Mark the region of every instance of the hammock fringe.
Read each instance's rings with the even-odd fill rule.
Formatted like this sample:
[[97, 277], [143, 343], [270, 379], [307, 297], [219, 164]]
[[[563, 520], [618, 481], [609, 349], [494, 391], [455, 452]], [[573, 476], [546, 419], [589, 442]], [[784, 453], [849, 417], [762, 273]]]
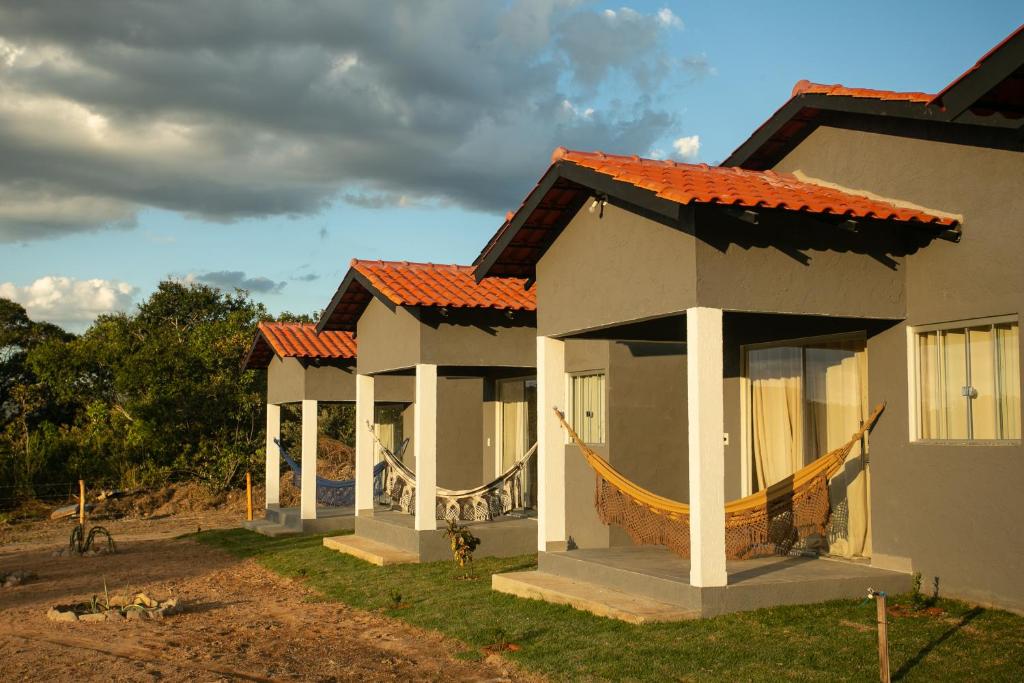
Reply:
[[[528, 498], [529, 472], [527, 466], [538, 449], [536, 442], [514, 465], [491, 482], [470, 489], [454, 490], [437, 487], [435, 502], [436, 519], [450, 521], [488, 521], [526, 507]], [[410, 514], [414, 513], [416, 491], [415, 474], [381, 442], [371, 423], [366, 422], [383, 457], [383, 463], [386, 467], [383, 473], [382, 502], [389, 504], [395, 509]]]
[[[816, 535], [824, 536], [831, 511], [829, 500], [828, 482], [841, 468], [855, 445], [869, 433], [885, 407], [885, 402], [878, 405], [848, 442], [824, 455], [788, 477], [751, 496], [727, 502], [725, 508], [726, 553], [727, 559], [745, 559], [788, 553], [797, 545]], [[614, 524], [623, 528], [636, 544], [665, 545], [682, 558], [690, 556], [689, 506], [655, 494], [633, 483], [582, 441], [559, 410], [554, 410], [560, 422], [596, 474], [594, 503], [600, 520], [607, 525]]]

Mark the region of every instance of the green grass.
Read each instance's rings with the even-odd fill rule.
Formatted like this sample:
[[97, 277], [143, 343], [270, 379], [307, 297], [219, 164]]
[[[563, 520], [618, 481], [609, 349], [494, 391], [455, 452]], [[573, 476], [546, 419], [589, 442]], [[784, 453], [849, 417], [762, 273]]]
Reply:
[[[505, 654], [524, 668], [561, 680], [600, 679], [627, 680], [747, 680], [878, 681], [876, 637], [874, 628], [875, 604], [843, 600], [811, 606], [777, 608], [680, 623], [636, 626], [537, 601], [519, 599], [490, 591], [490, 574], [533, 568], [533, 557], [476, 560], [477, 580], [460, 580], [452, 562], [379, 568], [321, 546], [321, 537], [269, 539], [244, 530], [202, 532], [196, 539], [241, 557], [251, 557], [279, 575], [299, 577], [328, 600], [378, 612], [453, 637], [467, 646], [454, 655], [471, 661], [480, 658], [479, 648], [501, 641], [515, 643], [522, 649]], [[889, 618], [892, 680], [921, 681], [954, 680], [1018, 681], [1024, 671], [1024, 619], [1003, 611], [973, 608], [955, 601], [939, 600], [943, 616], [919, 614]], [[395, 595], [401, 595], [402, 608], [394, 609]], [[907, 604], [909, 600], [897, 598], [895, 604]]]

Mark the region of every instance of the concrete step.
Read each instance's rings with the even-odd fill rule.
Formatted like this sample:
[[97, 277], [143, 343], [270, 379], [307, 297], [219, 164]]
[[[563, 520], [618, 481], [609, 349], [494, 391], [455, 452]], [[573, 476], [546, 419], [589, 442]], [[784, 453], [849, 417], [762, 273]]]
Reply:
[[538, 557], [538, 569], [543, 572], [571, 579], [600, 585], [612, 590], [628, 593], [660, 603], [671, 604], [682, 610], [699, 610], [701, 606], [700, 591], [676, 579], [633, 570], [626, 566], [615, 566], [589, 561], [583, 554], [577, 551], [541, 552]]
[[527, 571], [492, 575], [492, 590], [523, 598], [541, 600], [557, 604], [563, 604], [601, 616], [636, 624], [686, 620], [699, 618], [699, 612], [645, 597], [612, 589], [602, 585], [539, 571]]
[[415, 553], [399, 548], [356, 535], [344, 535], [323, 538], [323, 546], [352, 556], [378, 566], [384, 566], [396, 564], [415, 563], [419, 562], [419, 556]]

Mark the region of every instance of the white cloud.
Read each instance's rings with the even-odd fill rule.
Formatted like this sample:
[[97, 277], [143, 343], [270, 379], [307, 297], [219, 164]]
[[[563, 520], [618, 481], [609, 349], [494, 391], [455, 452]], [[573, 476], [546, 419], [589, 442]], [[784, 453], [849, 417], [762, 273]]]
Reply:
[[683, 28], [683, 21], [668, 8], [661, 8], [657, 13], [657, 17], [660, 24], [665, 27], [679, 28]]
[[699, 135], [692, 135], [678, 138], [672, 142], [672, 146], [676, 157], [685, 161], [696, 161], [699, 156], [700, 150], [700, 140]]
[[20, 287], [11, 282], [0, 283], [0, 297], [10, 299], [24, 306], [30, 318], [55, 323], [71, 329], [83, 329], [99, 315], [123, 311], [131, 306], [137, 288], [125, 282], [95, 278], [84, 280], [63, 276], [50, 276], [40, 277], [29, 285]]

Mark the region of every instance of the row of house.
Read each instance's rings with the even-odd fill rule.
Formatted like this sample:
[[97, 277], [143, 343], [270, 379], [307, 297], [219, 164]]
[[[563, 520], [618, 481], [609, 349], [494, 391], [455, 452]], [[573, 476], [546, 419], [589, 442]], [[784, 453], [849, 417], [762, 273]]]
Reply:
[[[1013, 539], [1024, 513], [1016, 501], [1024, 484], [1019, 321], [1024, 292], [1024, 26], [937, 94], [873, 90], [799, 82], [788, 100], [719, 167], [561, 149], [519, 208], [511, 212], [471, 266], [355, 260], [317, 325], [262, 324], [246, 366], [268, 368], [267, 517], [277, 519], [279, 404], [303, 401], [301, 518], [315, 529], [316, 401], [354, 401], [357, 426], [354, 506], [333, 520], [356, 530], [327, 544], [376, 562], [441, 560], [448, 551], [438, 526], [446, 517], [471, 524], [485, 554], [538, 553], [538, 570], [494, 577], [495, 589], [569, 604], [633, 620], [668, 618], [861, 595], [867, 587], [906, 591], [913, 571], [947, 595], [1022, 611], [1024, 551]], [[814, 497], [801, 481], [820, 455], [845, 446], [844, 458]], [[736, 515], [766, 496], [775, 506], [756, 532]], [[797, 531], [807, 510], [825, 500], [826, 523]], [[570, 439], [556, 408], [578, 436], [582, 450]]]

